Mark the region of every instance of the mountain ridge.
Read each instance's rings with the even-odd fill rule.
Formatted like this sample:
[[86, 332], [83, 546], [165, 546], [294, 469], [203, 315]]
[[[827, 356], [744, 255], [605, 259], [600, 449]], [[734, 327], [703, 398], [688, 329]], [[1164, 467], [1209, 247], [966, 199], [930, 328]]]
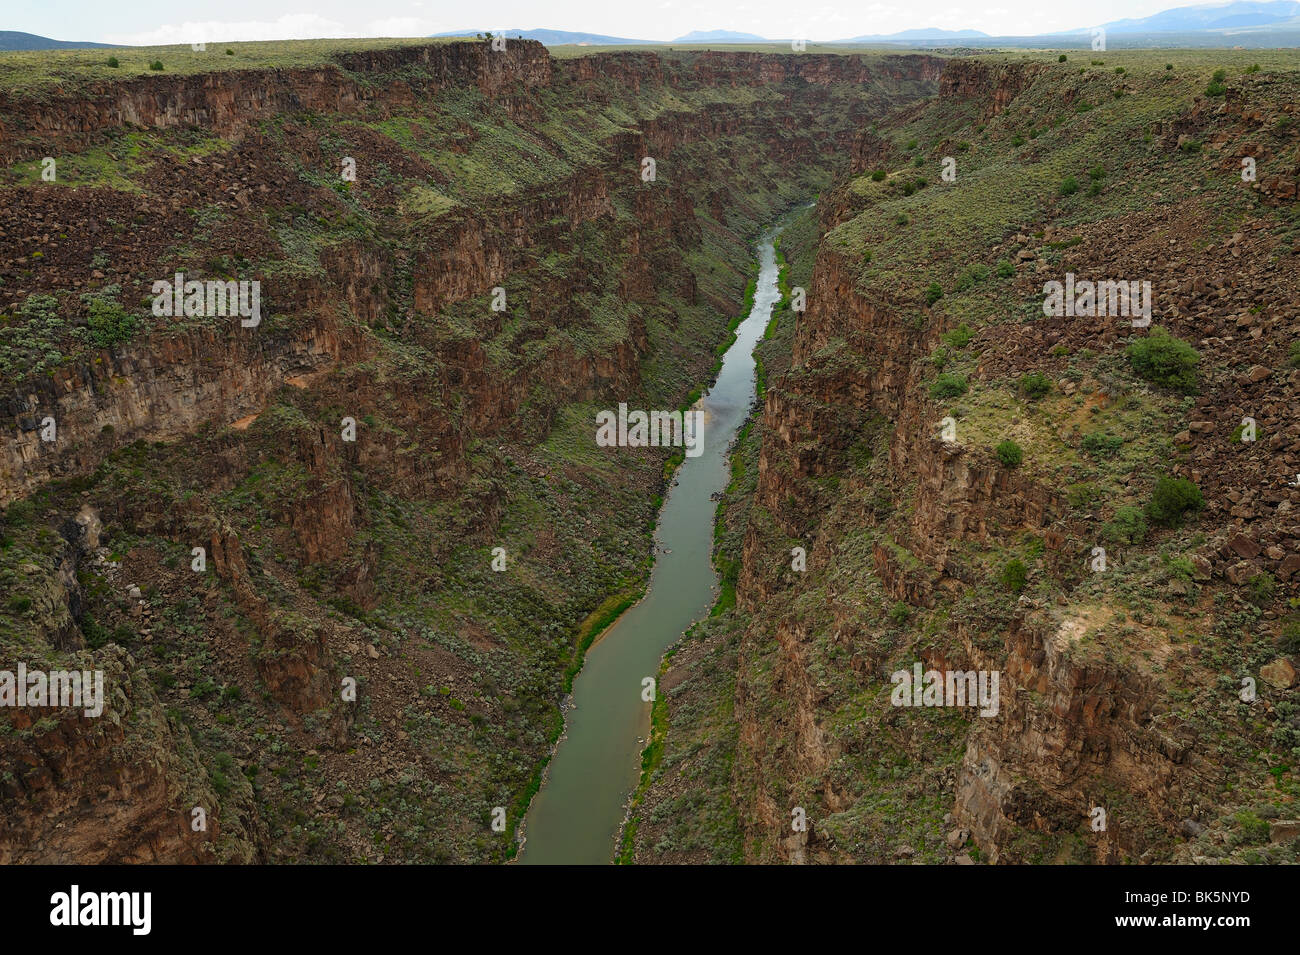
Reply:
[[0, 30], [0, 52], [19, 51], [30, 51], [56, 49], [78, 49], [113, 48], [114, 44], [109, 44], [86, 41], [64, 41], [21, 31]]

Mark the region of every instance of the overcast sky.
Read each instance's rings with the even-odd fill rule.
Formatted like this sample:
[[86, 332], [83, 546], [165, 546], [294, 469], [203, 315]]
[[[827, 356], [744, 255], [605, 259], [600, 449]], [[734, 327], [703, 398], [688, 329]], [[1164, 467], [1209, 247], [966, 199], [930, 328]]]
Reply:
[[0, 29], [19, 30], [59, 39], [146, 45], [203, 41], [349, 37], [424, 36], [447, 31], [549, 28], [655, 40], [671, 39], [693, 30], [731, 29], [774, 38], [836, 39], [915, 28], [975, 29], [996, 35], [1023, 35], [1087, 27], [1126, 17], [1140, 17], [1185, 4], [1185, 0], [999, 0], [962, 4], [936, 0], [876, 0], [793, 3], [788, 0], [585, 0], [488, 0], [478, 3], [427, 0], [190, 0], [5, 0], [0, 11]]

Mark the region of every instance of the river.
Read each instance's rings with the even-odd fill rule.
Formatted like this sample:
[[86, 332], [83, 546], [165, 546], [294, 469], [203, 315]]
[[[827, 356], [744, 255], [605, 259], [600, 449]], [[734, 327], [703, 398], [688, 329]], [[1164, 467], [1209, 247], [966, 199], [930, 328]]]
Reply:
[[643, 678], [656, 677], [663, 654], [693, 623], [708, 614], [717, 596], [718, 582], [711, 560], [716, 503], [711, 497], [729, 482], [728, 448], [748, 414], [755, 395], [754, 346], [762, 336], [779, 294], [774, 244], [779, 225], [762, 235], [758, 247], [759, 272], [752, 311], [738, 327], [736, 339], [725, 355], [716, 381], [695, 406], [703, 411], [703, 453], [683, 460], [663, 505], [655, 537], [657, 556], [644, 598], [628, 610], [593, 644], [573, 685], [572, 707], [567, 711], [566, 728], [549, 765], [546, 777], [526, 816], [526, 841], [518, 860], [524, 864], [603, 864], [612, 862], [626, 803], [639, 778], [640, 756], [649, 731], [651, 703], [643, 701]]

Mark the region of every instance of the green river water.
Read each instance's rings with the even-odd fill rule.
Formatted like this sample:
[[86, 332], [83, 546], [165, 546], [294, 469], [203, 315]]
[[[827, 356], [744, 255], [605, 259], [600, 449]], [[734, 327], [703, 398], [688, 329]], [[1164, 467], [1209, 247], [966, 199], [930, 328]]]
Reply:
[[566, 712], [566, 728], [525, 819], [526, 842], [518, 860], [524, 864], [604, 864], [612, 862], [627, 800], [639, 777], [640, 757], [649, 730], [651, 703], [642, 700], [642, 679], [656, 676], [663, 653], [696, 621], [707, 615], [717, 596], [718, 581], [710, 560], [716, 504], [711, 495], [724, 489], [729, 479], [728, 448], [747, 416], [755, 395], [753, 348], [762, 335], [779, 296], [774, 245], [779, 226], [761, 236], [758, 249], [759, 271], [752, 311], [737, 328], [737, 338], [724, 357], [717, 380], [695, 406], [704, 410], [702, 454], [684, 459], [662, 508], [656, 534], [657, 558], [644, 598], [624, 613], [589, 650], [573, 686], [572, 707]]

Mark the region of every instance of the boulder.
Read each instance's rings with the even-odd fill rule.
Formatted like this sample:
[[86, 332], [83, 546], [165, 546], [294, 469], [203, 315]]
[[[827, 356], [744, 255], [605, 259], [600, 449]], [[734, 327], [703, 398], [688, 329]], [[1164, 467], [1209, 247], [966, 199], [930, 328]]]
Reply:
[[1280, 657], [1260, 668], [1260, 678], [1277, 689], [1288, 689], [1296, 683], [1296, 670], [1289, 660], [1284, 657]]
[[1270, 823], [1270, 841], [1274, 843], [1285, 842], [1300, 837], [1300, 820], [1275, 820]]

